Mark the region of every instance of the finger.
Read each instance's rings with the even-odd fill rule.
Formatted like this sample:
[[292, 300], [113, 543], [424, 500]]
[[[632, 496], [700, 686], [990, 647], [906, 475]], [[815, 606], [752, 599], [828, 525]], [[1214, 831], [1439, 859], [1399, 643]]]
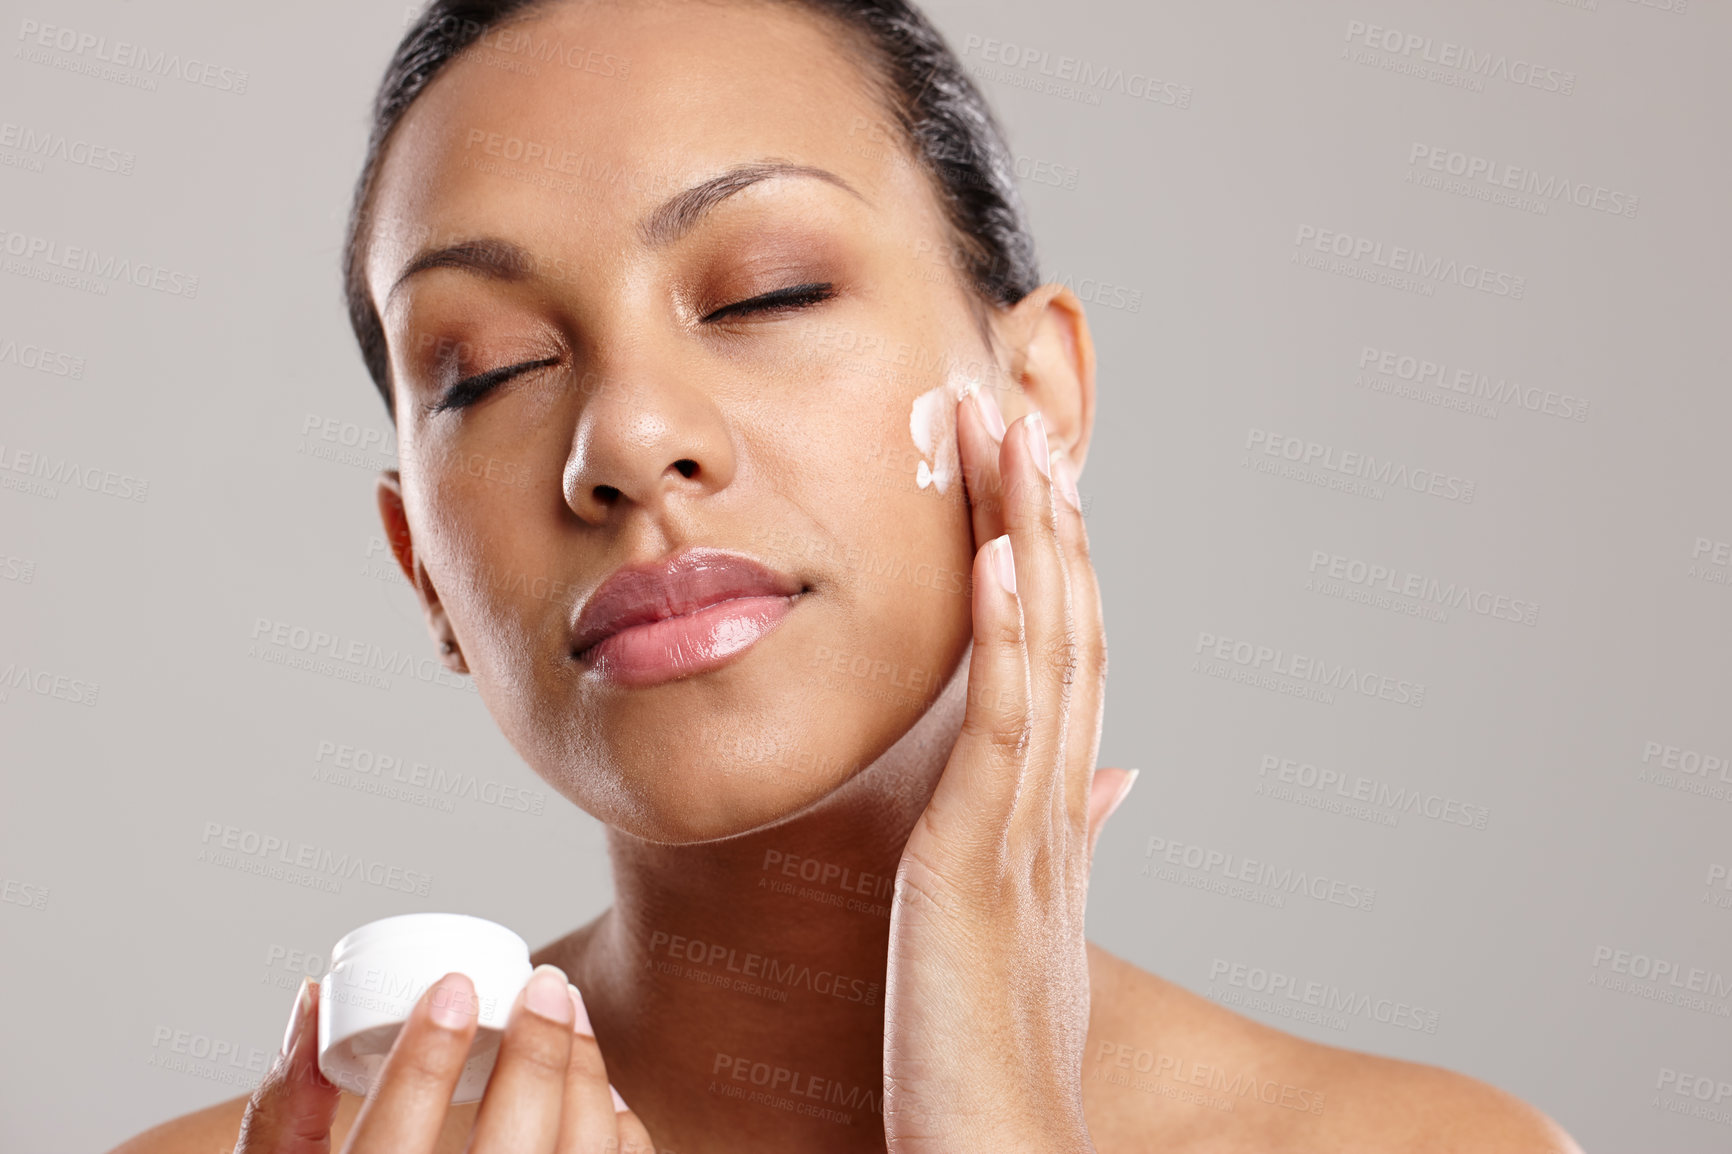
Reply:
[[501, 1044], [498, 1058], [481, 1103], [469, 1147], [478, 1154], [541, 1154], [553, 1150], [561, 1132], [562, 1102], [573, 1039], [572, 1025], [574, 1014], [566, 976], [557, 966], [538, 965], [515, 1001]]
[[432, 1154], [478, 1025], [478, 1005], [472, 981], [462, 973], [448, 973], [426, 991], [415, 1005], [386, 1058], [375, 1090], [358, 1114], [343, 1154]]
[[643, 1124], [634, 1112], [628, 1109], [617, 1114], [619, 1154], [654, 1154], [653, 1142]]
[[1085, 813], [1098, 752], [1107, 657], [1099, 587], [1089, 554], [1086, 526], [1081, 510], [1074, 467], [1065, 452], [1054, 450], [1051, 461], [1059, 544], [1065, 567], [1075, 650], [1068, 716], [1066, 805], [1079, 823]]
[[317, 1062], [317, 1002], [319, 985], [305, 977], [296, 995], [279, 1058], [248, 1101], [234, 1154], [328, 1154], [331, 1129], [340, 1099], [340, 1090], [321, 1075]]
[[1004, 533], [1002, 511], [1003, 487], [999, 472], [1000, 445], [1006, 432], [1004, 417], [989, 385], [983, 385], [959, 400], [957, 422], [959, 458], [969, 500], [975, 548]]
[[[922, 820], [935, 827], [935, 844], [953, 847], [963, 861], [979, 861], [982, 847], [992, 847], [994, 857], [1015, 802], [1033, 723], [1029, 699], [1029, 679], [1022, 609], [1016, 586], [1016, 566], [1010, 539], [1004, 535], [988, 541], [977, 551], [972, 570], [973, 638], [967, 684], [967, 698], [957, 740]], [[926, 867], [952, 863], [925, 862]]]
[[[1049, 828], [1055, 814], [1064, 814], [1069, 796], [1066, 755], [1070, 729], [1069, 700], [1077, 653], [1066, 566], [1058, 538], [1058, 519], [1050, 475], [1051, 457], [1042, 414], [1036, 409], [1013, 423], [1002, 444], [1000, 470], [1005, 482], [1004, 517], [1015, 555], [1017, 586], [1023, 609], [1031, 702], [1038, 723], [1033, 733], [1027, 765], [1037, 778], [1026, 786], [1027, 818]], [[1079, 843], [1085, 832], [1085, 811], [1079, 805], [1072, 820]]]
[[618, 1138], [616, 1100], [586, 1007], [576, 986], [568, 983], [565, 991], [572, 1014], [570, 1054], [563, 1078], [563, 1110], [556, 1154], [590, 1154], [601, 1151], [613, 1151]]
[[1089, 816], [1087, 850], [1091, 862], [1101, 829], [1131, 790], [1139, 771], [1135, 769], [1101, 768], [1092, 775], [1088, 809]]

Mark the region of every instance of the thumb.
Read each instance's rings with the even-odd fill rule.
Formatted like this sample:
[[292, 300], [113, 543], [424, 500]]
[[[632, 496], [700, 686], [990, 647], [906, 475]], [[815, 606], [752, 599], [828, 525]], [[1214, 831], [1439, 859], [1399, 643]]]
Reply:
[[1088, 850], [1091, 861], [1101, 828], [1128, 794], [1140, 771], [1136, 769], [1102, 768], [1094, 772], [1088, 805], [1089, 813]]
[[330, 1154], [330, 1134], [340, 1098], [339, 1089], [325, 1078], [317, 1066], [317, 1017], [319, 984], [305, 977], [297, 994], [279, 1058], [248, 1101], [234, 1154]]

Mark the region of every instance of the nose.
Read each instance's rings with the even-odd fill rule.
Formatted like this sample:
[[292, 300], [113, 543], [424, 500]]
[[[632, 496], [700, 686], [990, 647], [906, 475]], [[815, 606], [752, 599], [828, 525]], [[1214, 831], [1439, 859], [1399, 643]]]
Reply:
[[569, 507], [587, 522], [599, 526], [640, 507], [654, 516], [672, 499], [698, 497], [721, 490], [733, 480], [736, 466], [733, 444], [721, 411], [703, 389], [680, 379], [681, 374], [666, 367], [659, 369], [614, 367], [602, 375], [582, 409], [563, 474], [564, 496]]

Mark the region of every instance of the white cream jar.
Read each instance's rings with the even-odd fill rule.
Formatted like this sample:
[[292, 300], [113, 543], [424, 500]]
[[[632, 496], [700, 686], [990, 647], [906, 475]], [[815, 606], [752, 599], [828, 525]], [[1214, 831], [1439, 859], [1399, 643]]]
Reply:
[[330, 971], [321, 980], [318, 1025], [319, 1068], [328, 1080], [360, 1096], [369, 1093], [397, 1035], [421, 995], [444, 974], [455, 971], [467, 975], [475, 987], [479, 1013], [478, 1031], [451, 1101], [461, 1103], [479, 1101], [494, 1065], [512, 1005], [532, 973], [528, 945], [519, 935], [496, 923], [464, 914], [420, 913], [385, 918], [363, 925], [341, 938], [333, 948]]

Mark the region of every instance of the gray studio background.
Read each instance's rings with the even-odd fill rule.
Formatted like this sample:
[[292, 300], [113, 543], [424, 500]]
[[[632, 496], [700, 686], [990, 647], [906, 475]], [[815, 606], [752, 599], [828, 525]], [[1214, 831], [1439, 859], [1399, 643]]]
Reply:
[[[1307, 1038], [1461, 1069], [1552, 1113], [1589, 1149], [1703, 1154], [1732, 1148], [1732, 1099], [1703, 1103], [1676, 1087], [1732, 1082], [1732, 546], [1726, 125], [1732, 12], [1717, 0], [1075, 0], [930, 0], [1011, 130], [1047, 273], [1089, 298], [1101, 363], [1099, 426], [1084, 480], [1113, 658], [1102, 761], [1145, 771], [1100, 844], [1091, 899], [1091, 937], [1148, 969]], [[412, 599], [379, 540], [372, 478], [395, 450], [339, 307], [338, 244], [374, 84], [407, 14], [399, 0], [251, 4], [6, 0], [0, 27], [0, 649], [0, 949], [8, 1042], [0, 1056], [0, 1149], [22, 1152], [101, 1150], [165, 1118], [247, 1092], [257, 1075], [224, 1056], [277, 1047], [297, 977], [359, 922], [423, 908], [480, 912], [541, 943], [593, 917], [609, 899], [599, 826], [546, 790], [499, 735], [474, 693], [405, 673], [361, 684], [291, 667], [260, 621], [433, 657]], [[212, 826], [375, 858], [429, 881], [425, 896], [351, 879], [329, 893], [246, 872], [247, 854], [210, 858]], [[53, 284], [35, 238], [165, 269], [162, 286]], [[104, 67], [48, 25], [214, 63], [209, 84]], [[385, 795], [396, 760], [476, 777], [476, 793], [431, 807]], [[1273, 976], [1334, 991], [1358, 1009], [1293, 1017], [1293, 1000], [1258, 998]], [[1285, 676], [1296, 654], [1382, 678], [1366, 696]], [[1339, 884], [1336, 901], [1239, 880], [1266, 865]], [[75, 463], [85, 484], [43, 482], [36, 456]], [[217, 1059], [188, 1064], [164, 1038], [185, 1033]], [[368, 751], [358, 767], [335, 768], [338, 746]], [[562, 911], [537, 896], [544, 886], [576, 894]], [[1308, 479], [1282, 453], [1320, 457]]]

